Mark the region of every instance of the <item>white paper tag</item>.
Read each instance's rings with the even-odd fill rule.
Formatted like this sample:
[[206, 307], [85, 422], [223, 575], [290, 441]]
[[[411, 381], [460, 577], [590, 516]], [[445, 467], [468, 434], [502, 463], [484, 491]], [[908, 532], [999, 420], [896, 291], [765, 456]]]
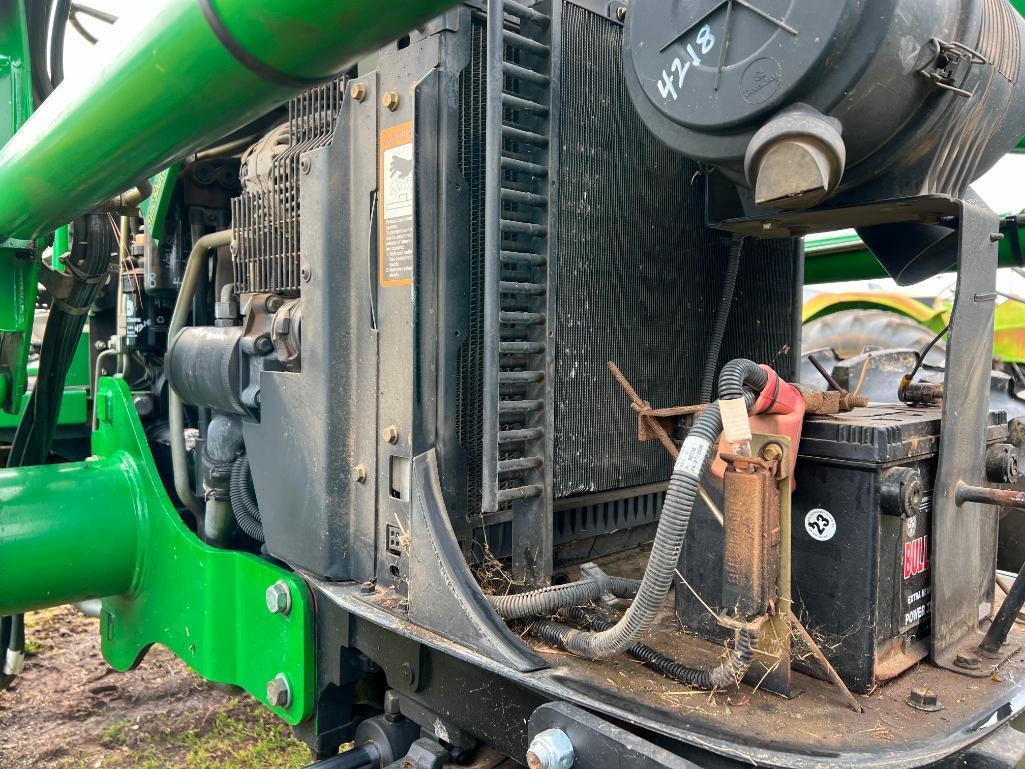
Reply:
[[752, 437], [745, 399], [720, 399], [718, 402], [723, 425], [723, 433], [726, 441], [733, 446], [750, 442]]
[[700, 477], [710, 446], [709, 442], [697, 436], [689, 436], [684, 440], [675, 465], [675, 471], [687, 475], [700, 481]]

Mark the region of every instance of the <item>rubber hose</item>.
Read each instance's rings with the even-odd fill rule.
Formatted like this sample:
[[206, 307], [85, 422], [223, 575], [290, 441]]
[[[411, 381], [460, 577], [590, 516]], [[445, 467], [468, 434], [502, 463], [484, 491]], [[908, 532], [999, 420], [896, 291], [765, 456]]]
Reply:
[[541, 589], [514, 595], [488, 596], [490, 602], [500, 616], [506, 619], [517, 619], [534, 616], [551, 614], [562, 608], [584, 604], [600, 599], [607, 590], [619, 598], [632, 598], [636, 595], [641, 581], [609, 576], [606, 584], [597, 580], [585, 580]]
[[250, 489], [251, 473], [248, 457], [244, 455], [237, 457], [232, 466], [229, 489], [229, 495], [232, 511], [239, 526], [246, 535], [258, 542], [264, 542], [265, 538], [258, 504]]
[[[735, 686], [741, 682], [752, 664], [759, 636], [756, 630], [744, 628], [738, 632], [735, 646], [718, 666], [709, 670], [689, 667], [643, 644], [636, 644], [626, 651], [632, 657], [640, 661], [648, 668], [666, 677], [688, 686], [704, 690], [714, 690]], [[612, 624], [593, 611], [576, 608], [569, 610], [569, 617], [583, 623], [598, 631], [610, 629]], [[557, 636], [548, 631], [546, 641], [557, 640]], [[552, 623], [534, 623], [539, 624], [556, 624]]]
[[708, 353], [700, 391], [700, 403], [708, 403], [713, 399], [717, 367], [728, 321], [731, 311], [745, 238], [740, 235], [734, 234], [730, 242], [727, 264], [722, 292], [709, 343]]
[[735, 359], [726, 365], [720, 374], [719, 379], [718, 398], [723, 399], [739, 399], [752, 392], [756, 398], [768, 383], [768, 373], [754, 362], [746, 359]]
[[[188, 258], [168, 330], [167, 338], [170, 343], [186, 323], [209, 250], [229, 245], [232, 239], [232, 230], [228, 230], [205, 235], [195, 242]], [[198, 522], [202, 522], [204, 511], [196, 500], [191, 487], [184, 434], [184, 404], [173, 387], [169, 387], [169, 433], [174, 485], [178, 497]]]
[[[611, 656], [628, 650], [648, 631], [663, 606], [677, 568], [700, 480], [709, 464], [723, 427], [718, 404], [712, 403], [698, 416], [685, 441], [672, 472], [647, 567], [634, 601], [618, 622], [607, 630], [594, 633], [558, 625], [561, 648], [574, 654], [595, 659]], [[734, 384], [750, 409], [768, 380], [768, 373], [750, 361], [740, 359], [728, 363], [720, 378], [720, 392], [731, 392]]]

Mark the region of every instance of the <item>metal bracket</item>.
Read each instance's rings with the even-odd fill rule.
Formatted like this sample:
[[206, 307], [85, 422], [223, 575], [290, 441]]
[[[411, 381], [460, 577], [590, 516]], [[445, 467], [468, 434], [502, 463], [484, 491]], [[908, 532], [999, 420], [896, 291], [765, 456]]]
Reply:
[[[251, 554], [211, 548], [187, 529], [164, 490], [125, 382], [105, 377], [99, 381], [96, 405], [97, 429], [93, 436], [93, 453], [99, 457], [119, 457], [138, 497], [140, 556], [131, 588], [127, 594], [104, 599], [101, 612], [102, 653], [114, 669], [124, 671], [137, 666], [153, 643], [163, 644], [207, 680], [241, 686], [290, 724], [297, 724], [312, 714], [315, 690], [315, 662], [312, 603], [304, 580]], [[288, 611], [268, 609], [267, 589], [278, 584], [289, 594]]]
[[947, 349], [945, 392], [957, 395], [944, 399], [938, 470], [933, 497], [932, 612], [931, 653], [937, 665], [960, 673], [974, 673], [963, 665], [956, 665], [958, 654], [979, 644], [980, 605], [984, 603], [979, 586], [993, 585], [992, 564], [983, 559], [984, 532], [991, 527], [994, 509], [970, 502], [959, 508], [955, 496], [958, 482], [980, 487], [984, 480], [991, 363], [991, 343], [994, 326], [994, 302], [976, 300], [995, 292], [998, 249], [998, 217], [982, 203], [973, 198], [961, 201], [958, 234], [958, 278]]
[[492, 609], [470, 572], [451, 526], [440, 483], [436, 454], [433, 449], [414, 458], [412, 464], [413, 501], [411, 515], [411, 545], [409, 553], [409, 619], [416, 624], [466, 646], [481, 654], [521, 672], [527, 672], [547, 667], [546, 662], [527, 648]]
[[535, 710], [530, 718], [528, 726], [530, 740], [548, 729], [559, 729], [567, 735], [573, 747], [573, 769], [607, 769], [612, 766], [621, 769], [698, 769], [697, 765], [575, 706], [561, 701], [543, 705]]

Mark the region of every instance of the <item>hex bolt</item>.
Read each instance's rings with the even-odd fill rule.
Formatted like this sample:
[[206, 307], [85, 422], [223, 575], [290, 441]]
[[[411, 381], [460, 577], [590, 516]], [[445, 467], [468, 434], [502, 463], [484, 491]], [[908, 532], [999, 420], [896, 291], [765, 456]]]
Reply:
[[907, 697], [906, 704], [915, 709], [925, 712], [937, 712], [943, 708], [935, 691], [925, 688], [914, 688]]
[[981, 660], [977, 655], [971, 652], [959, 652], [956, 656], [954, 665], [966, 670], [981, 670]]
[[279, 580], [267, 588], [266, 593], [266, 603], [268, 611], [273, 614], [289, 615], [291, 608], [291, 597], [288, 585], [283, 581]]
[[310, 159], [306, 156], [302, 156], [300, 160], [300, 169], [303, 174], [309, 174], [311, 169], [311, 163]]
[[269, 354], [273, 349], [273, 341], [267, 336], [259, 336], [254, 342], [254, 349], [259, 354]]
[[383, 437], [384, 441], [390, 444], [396, 444], [399, 439], [399, 432], [397, 426], [393, 425], [389, 425], [383, 432]]
[[572, 743], [567, 735], [560, 729], [548, 729], [536, 735], [531, 742], [526, 754], [527, 762], [529, 769], [570, 769], [573, 765], [575, 756]]
[[361, 103], [364, 101], [368, 93], [367, 85], [363, 83], [357, 83], [352, 86], [350, 93], [352, 97], [356, 102]]
[[384, 94], [382, 101], [384, 107], [390, 111], [394, 112], [398, 109], [400, 102], [400, 94], [396, 91], [389, 91]]
[[147, 417], [153, 414], [154, 408], [153, 397], [146, 395], [135, 395], [132, 399], [133, 405], [140, 417]]
[[771, 443], [762, 448], [761, 455], [764, 460], [772, 462], [773, 461], [778, 462], [782, 460], [784, 455], [782, 447], [776, 443]]
[[627, 13], [627, 9], [625, 5], [620, 5], [616, 10], [616, 15], [617, 19], [621, 22], [625, 20]]
[[364, 483], [367, 478], [367, 469], [365, 465], [361, 464], [357, 464], [353, 469], [352, 476], [353, 480], [357, 483]]
[[376, 589], [375, 584], [371, 581], [366, 581], [361, 584], [359, 590], [360, 595], [370, 595], [374, 593]]
[[275, 678], [268, 682], [266, 691], [268, 701], [271, 706], [282, 708], [287, 708], [291, 706], [292, 697], [290, 687], [287, 678], [282, 674], [278, 674]]

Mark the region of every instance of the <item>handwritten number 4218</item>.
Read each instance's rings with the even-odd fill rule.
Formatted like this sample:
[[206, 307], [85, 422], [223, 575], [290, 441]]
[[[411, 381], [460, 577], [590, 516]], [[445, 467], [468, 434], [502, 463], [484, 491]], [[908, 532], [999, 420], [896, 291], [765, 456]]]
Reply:
[[[674, 101], [678, 99], [678, 88], [682, 88], [686, 76], [692, 64], [700, 65], [702, 61], [693, 44], [689, 43], [686, 47], [687, 54], [691, 59], [682, 63], [680, 58], [676, 57], [668, 70], [664, 69], [662, 73], [662, 79], [658, 83], [659, 90], [663, 98], [672, 97]], [[706, 55], [714, 48], [716, 41], [715, 37], [709, 25], [705, 25], [699, 31], [695, 41], [701, 51], [701, 55]]]

